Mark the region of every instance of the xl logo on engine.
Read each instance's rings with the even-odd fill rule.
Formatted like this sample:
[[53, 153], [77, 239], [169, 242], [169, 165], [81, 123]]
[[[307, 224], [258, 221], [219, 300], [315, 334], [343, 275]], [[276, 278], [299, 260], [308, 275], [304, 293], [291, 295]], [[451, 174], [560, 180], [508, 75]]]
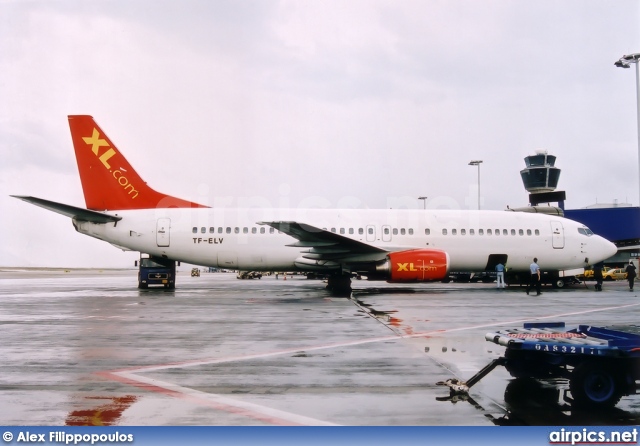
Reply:
[[415, 266], [413, 262], [410, 262], [406, 263], [397, 263], [398, 267], [397, 272], [404, 271], [408, 272], [412, 271], [436, 271], [438, 267], [432, 266], [426, 266], [422, 265], [417, 268]]

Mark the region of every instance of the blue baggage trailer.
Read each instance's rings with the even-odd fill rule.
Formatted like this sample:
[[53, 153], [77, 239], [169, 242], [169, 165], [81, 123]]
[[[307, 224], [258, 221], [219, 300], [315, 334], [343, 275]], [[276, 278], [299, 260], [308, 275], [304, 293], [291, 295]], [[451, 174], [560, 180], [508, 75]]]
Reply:
[[507, 329], [489, 333], [484, 336], [487, 341], [506, 347], [504, 356], [494, 360], [464, 383], [454, 379], [438, 383], [450, 387], [451, 394], [467, 393], [470, 388], [499, 365], [503, 365], [513, 378], [532, 378], [537, 379], [568, 378], [572, 404], [589, 407], [614, 407], [622, 396], [635, 394], [640, 378], [640, 335], [605, 328], [582, 325], [567, 327], [563, 321], [552, 323], [525, 323], [522, 328]]

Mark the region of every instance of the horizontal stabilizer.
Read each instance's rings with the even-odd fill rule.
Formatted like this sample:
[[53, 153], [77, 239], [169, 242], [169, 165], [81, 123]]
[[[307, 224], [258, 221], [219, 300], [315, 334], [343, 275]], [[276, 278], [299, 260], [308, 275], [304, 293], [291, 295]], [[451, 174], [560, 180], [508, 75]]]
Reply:
[[116, 222], [122, 219], [122, 217], [106, 214], [99, 212], [72, 206], [38, 198], [29, 196], [25, 196], [11, 195], [12, 197], [17, 198], [48, 210], [61, 214], [79, 221], [84, 221], [96, 223], [102, 223]]

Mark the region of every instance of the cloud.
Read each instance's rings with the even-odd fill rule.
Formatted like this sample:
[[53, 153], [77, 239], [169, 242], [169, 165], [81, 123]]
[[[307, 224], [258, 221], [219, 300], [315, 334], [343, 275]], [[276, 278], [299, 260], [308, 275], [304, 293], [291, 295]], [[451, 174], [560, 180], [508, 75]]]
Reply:
[[[562, 174], [559, 187], [567, 191], [567, 206], [573, 208], [616, 198], [638, 201], [637, 143], [633, 71], [614, 68], [613, 62], [623, 54], [638, 51], [638, 2], [623, 0], [613, 5], [596, 1], [358, 1], [140, 1], [132, 2], [70, 0], [53, 2], [37, 1], [0, 3], [0, 149], [3, 155], [2, 193], [29, 194], [77, 205], [83, 203], [66, 121], [67, 114], [92, 114], [149, 184], [159, 190], [196, 201], [235, 204], [248, 200], [276, 206], [317, 204], [384, 208], [413, 200], [415, 208], [423, 206], [417, 196], [430, 196], [428, 204], [474, 208], [478, 169], [467, 165], [470, 159], [483, 159], [480, 178], [484, 209], [524, 206], [528, 200], [519, 176], [524, 157], [540, 146], [557, 155]], [[63, 239], [70, 229], [58, 230], [44, 210], [34, 209], [48, 230]], [[26, 203], [0, 199], [0, 210], [21, 213]], [[60, 250], [60, 262], [76, 262], [74, 250]], [[20, 215], [15, 224], [20, 228], [34, 225]], [[38, 248], [23, 241], [22, 245], [40, 259]], [[118, 264], [118, 251], [108, 261]], [[4, 226], [5, 235], [17, 228]]]

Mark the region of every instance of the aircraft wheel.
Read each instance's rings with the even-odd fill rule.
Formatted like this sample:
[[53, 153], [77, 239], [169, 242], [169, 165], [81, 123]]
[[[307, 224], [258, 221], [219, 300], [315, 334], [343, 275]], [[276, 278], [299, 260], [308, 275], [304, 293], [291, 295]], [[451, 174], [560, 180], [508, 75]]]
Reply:
[[557, 279], [554, 283], [554, 287], [557, 288], [563, 288], [565, 285], [565, 283], [563, 279]]
[[620, 381], [612, 367], [593, 361], [587, 361], [577, 366], [573, 371], [570, 378], [570, 390], [575, 403], [580, 406], [609, 408], [615, 406], [622, 396]]

